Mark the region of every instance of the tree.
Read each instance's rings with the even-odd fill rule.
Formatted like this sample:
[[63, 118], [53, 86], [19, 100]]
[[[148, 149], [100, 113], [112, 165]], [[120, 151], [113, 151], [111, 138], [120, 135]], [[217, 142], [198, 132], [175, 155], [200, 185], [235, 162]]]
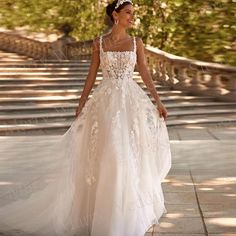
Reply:
[[[141, 37], [145, 43], [152, 45], [170, 53], [191, 58], [205, 61], [236, 65], [236, 27], [235, 23], [236, 13], [236, 6], [235, 0], [210, 0], [206, 1], [184, 0], [134, 0], [136, 15], [136, 24], [130, 33]], [[17, 26], [27, 26], [30, 31], [42, 31], [48, 33], [56, 32], [59, 26], [65, 23], [69, 23], [74, 30], [71, 35], [80, 40], [88, 40], [96, 37], [108, 27], [105, 24], [105, 6], [101, 1], [89, 0], [0, 0], [0, 24], [9, 28], [13, 28]]]

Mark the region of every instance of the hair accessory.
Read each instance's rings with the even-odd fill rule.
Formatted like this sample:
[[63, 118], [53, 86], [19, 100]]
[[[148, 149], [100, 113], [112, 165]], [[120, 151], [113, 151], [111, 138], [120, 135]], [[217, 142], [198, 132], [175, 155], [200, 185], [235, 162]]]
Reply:
[[115, 9], [116, 9], [121, 5], [126, 2], [128, 2], [132, 4], [133, 4], [131, 0], [118, 0], [117, 5], [116, 3]]

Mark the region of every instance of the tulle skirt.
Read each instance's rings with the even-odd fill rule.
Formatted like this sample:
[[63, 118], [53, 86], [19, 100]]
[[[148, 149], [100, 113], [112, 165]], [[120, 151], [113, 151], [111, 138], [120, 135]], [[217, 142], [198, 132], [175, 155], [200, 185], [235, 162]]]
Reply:
[[[133, 79], [119, 80], [104, 79], [93, 92], [92, 96], [86, 103], [81, 113], [73, 122], [65, 134], [52, 143], [41, 145], [37, 152], [28, 152], [21, 148], [21, 157], [17, 157], [19, 145], [5, 145], [4, 153], [8, 154], [13, 158], [25, 159], [27, 166], [38, 166], [28, 178], [25, 172], [25, 182], [8, 188], [0, 197], [3, 203], [0, 207], [0, 232], [9, 232], [5, 235], [12, 235], [59, 236], [143, 236], [152, 224], [158, 224], [161, 216], [167, 212], [164, 202], [164, 197], [161, 184], [171, 168], [171, 152], [167, 128], [164, 119], [159, 117], [158, 111], [146, 94]], [[8, 168], [12, 170], [9, 174], [14, 175], [14, 167], [10, 167], [11, 163], [3, 161], [2, 172]]]

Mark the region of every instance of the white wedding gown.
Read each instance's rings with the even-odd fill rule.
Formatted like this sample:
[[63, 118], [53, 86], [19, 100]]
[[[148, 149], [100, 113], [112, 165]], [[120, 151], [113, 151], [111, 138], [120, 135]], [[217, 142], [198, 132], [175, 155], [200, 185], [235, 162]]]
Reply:
[[37, 177], [29, 180], [17, 187], [11, 187], [7, 193], [1, 194], [0, 199], [9, 199], [9, 204], [0, 206], [0, 232], [7, 232], [6, 235], [65, 236], [143, 236], [152, 224], [158, 224], [162, 214], [167, 212], [164, 202], [164, 198], [161, 183], [168, 173], [171, 167], [171, 154], [168, 133], [164, 119], [160, 118], [156, 108], [147, 95], [132, 78], [136, 60], [136, 41], [134, 37], [132, 51], [103, 51], [101, 35], [100, 40], [100, 59], [103, 75], [103, 79], [93, 92], [92, 96], [86, 103], [81, 113], [73, 122], [71, 126], [67, 131], [54, 145], [48, 146], [36, 153], [27, 153], [25, 157], [35, 156], [35, 160], [48, 160], [47, 172], [38, 173]]

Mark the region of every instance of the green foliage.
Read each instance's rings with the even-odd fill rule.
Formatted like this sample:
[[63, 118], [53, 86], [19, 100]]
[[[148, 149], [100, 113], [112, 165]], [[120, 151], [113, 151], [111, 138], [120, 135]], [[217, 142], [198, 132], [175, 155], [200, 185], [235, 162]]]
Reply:
[[151, 0], [147, 1], [143, 0], [141, 1], [137, 1], [139, 6], [138, 11], [138, 15], [140, 20], [140, 24], [136, 30], [137, 34], [144, 38], [145, 42], [173, 54], [199, 60], [222, 63], [225, 64], [236, 65], [236, 27], [235, 23], [236, 15], [236, 0], [210, 0], [206, 1], [186, 0], [169, 0], [163, 1]]
[[[206, 1], [200, 0], [143, 0], [135, 1], [136, 19], [137, 24], [130, 30], [131, 34], [137, 35], [143, 39], [144, 43], [150, 44], [163, 50], [173, 54], [195, 59], [206, 61], [218, 62], [225, 64], [236, 65], [236, 27], [235, 23], [236, 15], [236, 0], [210, 0]], [[42, 31], [48, 33], [55, 32], [60, 25], [67, 22], [74, 28], [72, 35], [79, 40], [88, 40], [98, 36], [107, 27], [104, 23], [105, 13], [105, 8], [101, 1], [89, 0], [0, 0], [0, 24], [12, 29], [17, 26], [28, 26], [31, 31]]]
[[44, 32], [49, 34], [53, 32], [57, 32], [58, 27], [66, 22], [70, 24], [74, 29], [73, 36], [80, 40], [85, 40], [90, 39], [100, 32], [103, 26], [100, 22], [103, 22], [103, 15], [101, 11], [102, 9], [98, 7], [98, 1], [92, 0], [21, 0], [0, 0], [0, 24], [10, 29], [12, 29], [18, 26], [29, 26], [29, 31]]

